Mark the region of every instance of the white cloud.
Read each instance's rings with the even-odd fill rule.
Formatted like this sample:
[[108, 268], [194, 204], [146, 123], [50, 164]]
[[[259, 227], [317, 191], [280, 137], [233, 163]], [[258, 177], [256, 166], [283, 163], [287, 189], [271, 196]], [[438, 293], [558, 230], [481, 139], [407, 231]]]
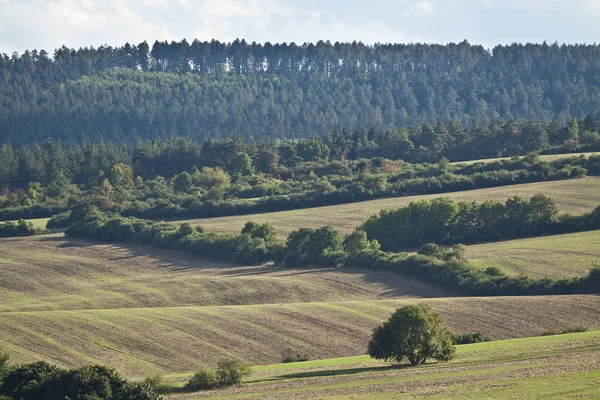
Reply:
[[430, 1], [419, 1], [409, 5], [407, 10], [404, 12], [404, 16], [409, 17], [416, 17], [434, 13], [436, 9], [435, 4]]
[[596, 9], [600, 9], [600, 0], [588, 0], [585, 2], [591, 6]]
[[[236, 38], [244, 38], [248, 41], [293, 42], [300, 43], [319, 40], [344, 41], [360, 40], [366, 43], [423, 41], [441, 43], [466, 39], [473, 43], [483, 43], [487, 48], [499, 43], [538, 41], [595, 42], [600, 35], [600, 26], [597, 22], [600, 0], [505, 0], [501, 1], [485, 0], [306, 0], [300, 2], [293, 0], [0, 0], [0, 52], [10, 53], [34, 48], [52, 50], [64, 44], [69, 47], [96, 46], [102, 44], [119, 45], [144, 41], [193, 39], [230, 41]], [[511, 29], [507, 29], [506, 21], [511, 21]]]

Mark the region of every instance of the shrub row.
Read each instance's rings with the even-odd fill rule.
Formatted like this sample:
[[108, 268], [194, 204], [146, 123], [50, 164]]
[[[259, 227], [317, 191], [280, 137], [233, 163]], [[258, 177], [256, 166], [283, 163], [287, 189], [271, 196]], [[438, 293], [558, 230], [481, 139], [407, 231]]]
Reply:
[[10, 366], [6, 355], [0, 354], [0, 398], [6, 399], [23, 400], [89, 399], [100, 400], [157, 400], [161, 399], [148, 385], [129, 383], [114, 370], [101, 366], [86, 366], [81, 368], [68, 370], [43, 362], [38, 362], [16, 366]]
[[201, 229], [192, 227], [189, 223], [182, 224], [178, 227], [172, 225], [134, 218], [126, 218], [116, 215], [107, 214], [93, 211], [83, 216], [65, 230], [67, 236], [79, 237], [111, 242], [127, 242], [153, 246], [158, 248], [183, 250], [218, 260], [252, 264], [265, 262], [273, 259], [273, 254], [281, 244], [273, 240], [272, 227], [256, 224], [246, 226], [244, 233], [237, 235], [221, 235], [213, 233], [203, 233]]
[[0, 237], [7, 237], [30, 236], [40, 234], [42, 234], [42, 229], [34, 227], [33, 222], [27, 222], [21, 219], [17, 222], [11, 221], [0, 223]]
[[317, 266], [322, 267], [357, 267], [394, 272], [465, 295], [484, 295], [488, 296], [584, 293], [600, 293], [600, 266], [591, 269], [587, 277], [559, 280], [511, 277], [494, 268], [483, 270], [473, 268], [464, 258], [464, 248], [459, 245], [447, 251], [432, 244], [425, 245], [418, 254], [380, 252], [377, 240], [369, 241], [365, 232], [358, 230], [344, 238], [330, 226], [316, 229], [302, 228], [291, 233], [285, 244], [275, 240], [273, 228], [268, 224], [247, 223], [240, 235], [222, 235], [202, 232], [186, 222], [179, 227], [132, 218], [128, 218], [96, 212], [90, 212], [66, 229], [66, 235], [106, 241], [129, 242], [150, 245], [160, 248], [185, 250], [200, 255], [216, 259], [249, 264], [273, 261], [278, 265], [293, 267]]
[[457, 202], [447, 197], [411, 202], [408, 206], [393, 210], [382, 209], [379, 214], [371, 217], [359, 229], [366, 231], [370, 239], [378, 240], [384, 250], [399, 251], [419, 246], [431, 242], [442, 244], [485, 242], [543, 235], [575, 232], [600, 228], [600, 206], [590, 213], [576, 216], [567, 214], [559, 215], [558, 210], [553, 200], [538, 193], [529, 200], [516, 196], [503, 203], [488, 201], [479, 204], [472, 202]]

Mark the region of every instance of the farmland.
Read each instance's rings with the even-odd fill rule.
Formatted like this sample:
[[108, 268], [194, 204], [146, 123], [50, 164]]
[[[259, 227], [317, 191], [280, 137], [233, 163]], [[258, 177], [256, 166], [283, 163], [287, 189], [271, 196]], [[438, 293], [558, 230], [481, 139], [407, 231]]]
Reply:
[[468, 246], [466, 256], [474, 265], [482, 268], [493, 267], [498, 267], [504, 272], [511, 275], [524, 275], [536, 278], [548, 278], [559, 279], [585, 275], [594, 263], [600, 263], [600, 231], [592, 231], [569, 234], [549, 236], [490, 243]]
[[[203, 227], [206, 231], [222, 233], [238, 233], [247, 221], [253, 221], [259, 223], [270, 222], [275, 226], [279, 239], [285, 239], [292, 230], [302, 227], [317, 227], [325, 225], [331, 225], [342, 233], [347, 234], [371, 216], [386, 208], [397, 208], [408, 205], [412, 201], [447, 196], [457, 201], [474, 201], [481, 202], [486, 200], [503, 201], [514, 196], [521, 196], [527, 198], [539, 193], [552, 197], [555, 201], [560, 211], [564, 212], [579, 213], [588, 212], [600, 204], [600, 177], [589, 177], [581, 179], [514, 185], [484, 189], [429, 195], [399, 197], [338, 205], [278, 212], [248, 215], [191, 220], [186, 221]], [[175, 221], [179, 224], [184, 221]]]
[[105, 244], [66, 238], [61, 234], [7, 239], [0, 240], [0, 311], [31, 311], [110, 308], [224, 305], [376, 299], [399, 297], [431, 297], [446, 296], [446, 292], [418, 282], [389, 273], [368, 272], [359, 270], [339, 271], [328, 269], [284, 270], [267, 266], [254, 266], [246, 267], [209, 261], [180, 252], [154, 249], [146, 246]]
[[[550, 162], [566, 158], [577, 157], [584, 156], [582, 157], [588, 158], [591, 156], [595, 156], [600, 154], [600, 152], [588, 152], [584, 153], [574, 153], [558, 154], [540, 155], [539, 158], [544, 161]], [[506, 160], [510, 160], [511, 157], [501, 157], [495, 158], [472, 160], [454, 162], [451, 164], [458, 164], [469, 165], [479, 163], [487, 163]]]
[[172, 400], [237, 398], [242, 399], [325, 399], [386, 399], [390, 398], [401, 399], [427, 398], [432, 399], [478, 399], [485, 398], [562, 399], [570, 397], [597, 398], [597, 389], [600, 384], [600, 332], [583, 333], [522, 339], [458, 346], [456, 359], [448, 363], [433, 363], [415, 368], [396, 367], [361, 356], [301, 363], [272, 365], [256, 367], [245, 386], [219, 391], [169, 396]]
[[186, 373], [205, 365], [214, 365], [220, 357], [234, 354], [256, 364], [279, 362], [284, 348], [291, 347], [316, 359], [364, 354], [372, 329], [390, 315], [397, 307], [417, 301], [429, 304], [442, 313], [454, 332], [482, 332], [496, 339], [538, 335], [544, 331], [579, 326], [600, 329], [600, 297], [588, 295], [575, 296], [413, 299], [373, 300], [357, 301], [202, 307], [133, 308], [127, 309], [27, 312], [0, 312], [0, 347], [10, 352], [16, 362], [26, 362], [43, 359], [62, 365], [73, 366], [88, 363], [107, 363], [130, 376], [141, 377], [159, 373]]

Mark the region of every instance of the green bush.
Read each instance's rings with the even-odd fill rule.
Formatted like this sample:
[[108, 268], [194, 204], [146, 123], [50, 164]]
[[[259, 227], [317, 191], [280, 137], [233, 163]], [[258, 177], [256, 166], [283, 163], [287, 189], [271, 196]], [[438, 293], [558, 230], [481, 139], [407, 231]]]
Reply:
[[189, 380], [185, 386], [185, 389], [190, 391], [207, 390], [216, 388], [219, 384], [216, 371], [212, 369], [204, 368], [197, 371]]
[[490, 342], [491, 338], [487, 336], [480, 333], [468, 333], [464, 334], [452, 334], [452, 341], [454, 345], [470, 344], [475, 343]]
[[219, 386], [224, 386], [239, 385], [244, 377], [250, 374], [250, 367], [248, 363], [242, 360], [234, 358], [224, 358], [219, 360], [216, 371], [217, 379]]
[[289, 349], [285, 349], [282, 353], [282, 362], [285, 363], [301, 362], [308, 361], [311, 359], [308, 355], [293, 351], [291, 348], [287, 348]]

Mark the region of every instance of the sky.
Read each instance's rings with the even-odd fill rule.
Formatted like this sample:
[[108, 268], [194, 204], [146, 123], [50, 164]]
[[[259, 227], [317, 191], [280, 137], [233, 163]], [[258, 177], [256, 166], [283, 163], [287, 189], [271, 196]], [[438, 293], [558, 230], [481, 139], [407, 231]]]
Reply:
[[120, 46], [128, 42], [134, 45], [145, 40], [151, 45], [156, 40], [211, 40], [230, 41], [243, 38], [250, 42], [315, 42], [319, 40], [344, 41], [361, 41], [365, 43], [446, 43], [467, 40], [472, 44], [480, 44], [489, 49], [499, 44], [555, 42], [564, 43], [600, 43], [600, 0], [294, 0], [0, 0], [0, 53], [21, 53], [27, 49], [44, 49], [50, 52], [63, 45], [72, 48], [104, 45]]

